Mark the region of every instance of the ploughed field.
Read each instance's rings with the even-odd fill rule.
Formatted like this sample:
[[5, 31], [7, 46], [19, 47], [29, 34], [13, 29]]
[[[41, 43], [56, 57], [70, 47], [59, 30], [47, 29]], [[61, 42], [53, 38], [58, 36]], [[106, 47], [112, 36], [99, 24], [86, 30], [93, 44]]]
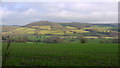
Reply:
[[[118, 63], [118, 44], [112, 43], [11, 43], [11, 52], [8, 59], [7, 60], [7, 66], [39, 66], [116, 66]], [[3, 48], [3, 54], [6, 47], [6, 43], [4, 43], [2, 44]]]

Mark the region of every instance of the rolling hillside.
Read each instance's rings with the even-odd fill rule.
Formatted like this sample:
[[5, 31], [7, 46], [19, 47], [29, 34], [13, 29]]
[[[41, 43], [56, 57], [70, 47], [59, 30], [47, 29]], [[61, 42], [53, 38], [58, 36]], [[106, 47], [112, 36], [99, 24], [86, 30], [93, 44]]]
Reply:
[[53, 35], [60, 36], [65, 35], [71, 37], [69, 36], [77, 37], [79, 35], [90, 36], [91, 38], [91, 36], [95, 37], [93, 36], [97, 37], [100, 36], [113, 37], [117, 36], [118, 33], [117, 24], [97, 24], [81, 23], [59, 23], [55, 22], [43, 21], [36, 21], [38, 22], [34, 22], [24, 25], [26, 26], [12, 26], [6, 25], [2, 26], [2, 34], [3, 36], [10, 35], [34, 35], [37, 31], [37, 34], [44, 35]]

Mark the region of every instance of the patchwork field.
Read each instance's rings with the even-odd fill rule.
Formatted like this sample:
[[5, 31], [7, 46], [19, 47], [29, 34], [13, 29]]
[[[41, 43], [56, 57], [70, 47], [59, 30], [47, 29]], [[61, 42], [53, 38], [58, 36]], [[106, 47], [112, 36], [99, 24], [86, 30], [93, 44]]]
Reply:
[[[12, 43], [11, 46], [11, 52], [9, 58], [8, 57], [6, 66], [31, 66], [35, 65], [42, 66], [117, 66], [118, 64], [118, 44], [112, 43], [82, 43], [84, 44], [78, 43]], [[3, 48], [3, 54], [6, 47], [6, 43], [4, 43], [2, 44]]]

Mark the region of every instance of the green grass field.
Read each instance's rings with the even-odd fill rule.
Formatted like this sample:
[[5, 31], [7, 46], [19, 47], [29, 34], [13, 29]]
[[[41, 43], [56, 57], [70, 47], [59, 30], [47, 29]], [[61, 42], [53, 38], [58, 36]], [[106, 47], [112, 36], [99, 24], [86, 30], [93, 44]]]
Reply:
[[[31, 66], [35, 65], [42, 66], [114, 66], [118, 65], [118, 45], [113, 43], [83, 43], [85, 44], [77, 43], [12, 43], [11, 45], [11, 49], [12, 49], [11, 53], [8, 59], [7, 60], [7, 65], [10, 66]], [[6, 43], [3, 43], [3, 53], [4, 55], [5, 46], [6, 48]]]

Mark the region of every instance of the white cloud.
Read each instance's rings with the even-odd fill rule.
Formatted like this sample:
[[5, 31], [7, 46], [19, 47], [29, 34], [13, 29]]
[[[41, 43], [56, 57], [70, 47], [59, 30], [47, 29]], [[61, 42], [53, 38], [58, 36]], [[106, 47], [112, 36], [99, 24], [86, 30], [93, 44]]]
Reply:
[[[118, 15], [117, 10], [117, 6], [116, 4], [118, 3], [73, 3], [75, 2], [71, 3], [57, 3], [59, 2], [55, 3], [50, 3], [46, 2], [48, 3], [26, 3], [29, 4], [24, 7], [23, 5], [23, 8], [26, 8], [27, 6], [27, 9], [21, 10], [22, 8], [21, 9], [17, 9], [17, 11], [3, 8], [2, 11], [0, 8], [0, 12], [2, 12], [2, 16], [4, 16], [3, 19], [3, 21], [9, 24], [12, 23], [10, 24], [15, 24], [17, 25], [18, 23], [23, 25], [29, 23], [33, 21], [42, 20], [54, 21], [59, 22], [88, 22], [92, 23], [91, 22], [95, 23], [99, 22], [104, 23], [117, 23], [117, 18], [118, 20], [117, 15]], [[18, 11], [19, 10], [21, 11]]]
[[29, 9], [25, 11], [24, 10], [23, 14], [28, 15], [32, 14], [36, 14], [37, 12], [37, 11], [33, 9]]
[[3, 18], [13, 14], [14, 12], [8, 10], [3, 8], [4, 9], [0, 8], [0, 16], [4, 17]]
[[67, 11], [63, 10], [63, 11], [56, 12], [45, 14], [45, 17], [47, 17], [47, 19], [51, 19], [61, 21], [74, 21], [87, 22], [104, 22], [104, 23], [109, 21], [110, 24], [112, 22], [117, 23], [117, 13], [115, 12], [94, 12], [87, 14], [77, 13], [69, 11]]

